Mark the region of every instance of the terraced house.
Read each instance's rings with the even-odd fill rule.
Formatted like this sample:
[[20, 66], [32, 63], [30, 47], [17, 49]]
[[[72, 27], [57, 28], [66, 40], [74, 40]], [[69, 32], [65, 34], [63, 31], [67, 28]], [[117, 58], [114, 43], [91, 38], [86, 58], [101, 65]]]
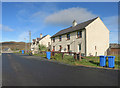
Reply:
[[95, 18], [82, 23], [78, 24], [77, 23], [74, 19], [73, 23], [74, 24], [70, 27], [62, 30], [58, 32], [51, 37], [51, 49], [55, 51], [67, 52], [71, 51], [69, 52], [81, 52], [82, 55], [87, 56], [91, 56], [106, 55], [107, 53], [107, 51], [109, 47], [109, 31], [102, 21], [99, 17], [97, 17]]
[[32, 39], [31, 50], [32, 48], [33, 53], [40, 51], [39, 50], [39, 46], [37, 45], [45, 45], [49, 50], [51, 46], [50, 47], [51, 43], [51, 38], [50, 37], [52, 36], [48, 35], [42, 36], [42, 34], [40, 34], [40, 38]]

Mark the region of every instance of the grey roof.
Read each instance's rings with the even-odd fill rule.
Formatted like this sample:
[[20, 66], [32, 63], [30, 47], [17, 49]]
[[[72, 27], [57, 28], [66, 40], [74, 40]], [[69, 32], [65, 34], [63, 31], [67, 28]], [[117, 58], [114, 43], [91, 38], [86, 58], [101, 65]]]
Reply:
[[71, 27], [64, 29], [58, 32], [54, 35], [50, 38], [54, 37], [64, 34], [68, 33], [82, 29], [83, 29], [92, 22], [99, 17], [96, 17], [96, 18], [89, 20], [85, 22], [79, 24], [74, 27], [71, 26]]

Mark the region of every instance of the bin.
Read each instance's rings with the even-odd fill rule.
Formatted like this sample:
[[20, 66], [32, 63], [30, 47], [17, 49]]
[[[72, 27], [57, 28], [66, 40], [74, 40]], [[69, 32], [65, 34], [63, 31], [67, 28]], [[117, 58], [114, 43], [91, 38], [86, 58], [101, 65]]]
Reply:
[[22, 54], [24, 54], [24, 50], [22, 50]]
[[99, 56], [100, 58], [100, 66], [104, 67], [105, 65], [106, 67], [106, 57], [108, 56]]
[[115, 63], [115, 56], [108, 56], [108, 67], [110, 68], [114, 68], [115, 66], [114, 67]]
[[51, 57], [51, 52], [46, 52], [46, 56], [49, 60]]

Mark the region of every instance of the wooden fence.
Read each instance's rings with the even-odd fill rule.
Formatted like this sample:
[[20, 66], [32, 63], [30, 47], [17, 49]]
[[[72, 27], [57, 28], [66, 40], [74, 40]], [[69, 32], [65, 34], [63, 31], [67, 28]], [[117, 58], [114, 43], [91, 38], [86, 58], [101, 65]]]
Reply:
[[[79, 59], [81, 62], [81, 53], [71, 52], [66, 52], [54, 51], [49, 51], [51, 52], [51, 56], [55, 56], [55, 54], [62, 54], [62, 59], [63, 59], [65, 54], [74, 54], [74, 58], [75, 60]], [[46, 51], [40, 51], [40, 53], [45, 53], [46, 55]], [[77, 58], [77, 54], [78, 56], [80, 58]]]

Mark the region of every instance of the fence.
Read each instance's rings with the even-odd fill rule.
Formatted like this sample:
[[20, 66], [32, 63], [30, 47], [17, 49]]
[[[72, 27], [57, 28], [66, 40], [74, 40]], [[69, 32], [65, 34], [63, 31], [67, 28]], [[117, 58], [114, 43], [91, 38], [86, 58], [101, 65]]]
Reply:
[[[78, 58], [81, 62], [81, 53], [71, 52], [65, 52], [55, 51], [51, 51], [51, 56], [55, 56], [55, 54], [62, 54], [62, 59], [63, 59], [65, 54], [70, 54], [68, 55], [73, 54], [74, 55], [74, 59], [77, 60]], [[40, 53], [42, 53], [46, 54], [46, 51], [40, 51]]]

